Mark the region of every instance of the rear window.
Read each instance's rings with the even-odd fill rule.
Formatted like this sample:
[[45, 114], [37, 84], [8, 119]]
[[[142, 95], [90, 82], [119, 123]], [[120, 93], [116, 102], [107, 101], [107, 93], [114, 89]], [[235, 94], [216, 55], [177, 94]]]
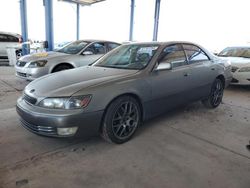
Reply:
[[9, 35], [4, 34], [0, 34], [0, 42], [19, 42], [19, 39], [16, 37]]
[[114, 43], [108, 43], [108, 49], [109, 51], [121, 45]]
[[196, 46], [188, 44], [184, 44], [183, 47], [186, 53], [187, 57], [189, 63], [193, 63], [199, 61], [205, 61], [210, 59], [208, 57], [203, 50]]

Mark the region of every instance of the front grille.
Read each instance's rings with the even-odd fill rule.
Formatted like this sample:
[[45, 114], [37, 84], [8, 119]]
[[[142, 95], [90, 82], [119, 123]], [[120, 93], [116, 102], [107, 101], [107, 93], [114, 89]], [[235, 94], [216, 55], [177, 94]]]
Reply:
[[21, 61], [17, 61], [16, 64], [16, 66], [20, 67], [24, 67], [25, 66], [27, 62]]
[[27, 74], [26, 73], [16, 72], [18, 76], [25, 77], [27, 77]]
[[40, 134], [49, 135], [57, 135], [57, 132], [55, 127], [45, 126], [40, 126], [34, 125], [29, 123], [23, 119], [20, 119], [22, 126], [33, 132]]
[[28, 103], [32, 104], [36, 104], [37, 100], [37, 99], [26, 94], [24, 94], [23, 99], [24, 100]]
[[230, 81], [233, 83], [237, 83], [240, 82], [236, 79], [234, 78]]
[[232, 66], [231, 72], [233, 72], [233, 73], [237, 71], [239, 68], [234, 66]]

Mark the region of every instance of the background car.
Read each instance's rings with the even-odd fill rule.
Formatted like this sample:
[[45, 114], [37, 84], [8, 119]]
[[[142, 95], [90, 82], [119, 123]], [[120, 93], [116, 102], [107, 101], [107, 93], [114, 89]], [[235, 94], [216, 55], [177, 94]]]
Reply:
[[58, 50], [62, 48], [72, 42], [73, 41], [63, 41], [65, 42], [55, 43], [54, 48], [54, 50]]
[[22, 42], [22, 36], [18, 34], [14, 33], [6, 32], [0, 32], [0, 59], [8, 59], [7, 52], [6, 48], [9, 47], [19, 47], [20, 49], [17, 49], [16, 51], [16, 55], [19, 57], [21, 57], [21, 46], [20, 45]]
[[231, 84], [236, 85], [250, 85], [250, 47], [238, 46], [240, 47], [230, 47], [226, 48], [217, 55], [223, 59], [228, 60], [231, 62], [232, 66], [232, 70], [233, 78]]
[[55, 51], [39, 53], [32, 54], [21, 57], [17, 62], [15, 66], [16, 72], [16, 76], [22, 78], [29, 80], [33, 80], [39, 77], [43, 76], [47, 74], [78, 67], [87, 65], [94, 62], [106, 53], [120, 45], [119, 43], [108, 41], [86, 40], [79, 40], [70, 43], [62, 48]]
[[133, 135], [141, 122], [160, 114], [172, 108], [181, 104], [198, 100], [202, 100], [203, 104], [210, 108], [216, 108], [221, 103], [224, 89], [231, 80], [231, 66], [225, 61], [219, 59], [200, 46], [191, 43], [173, 42], [162, 43], [156, 42], [151, 43], [139, 43], [123, 45], [102, 57], [95, 64], [43, 77], [32, 82], [25, 88], [23, 96], [17, 100], [17, 111], [21, 118], [22, 125], [29, 130], [37, 134], [58, 137], [67, 137], [79, 135], [90, 135], [100, 133], [105, 140], [116, 143], [123, 143], [129, 140]]

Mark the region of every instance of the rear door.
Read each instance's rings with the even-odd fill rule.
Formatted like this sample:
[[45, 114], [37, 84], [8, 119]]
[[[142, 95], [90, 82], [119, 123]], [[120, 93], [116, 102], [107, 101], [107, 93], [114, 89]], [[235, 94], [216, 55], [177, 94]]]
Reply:
[[152, 100], [150, 104], [151, 108], [151, 112], [153, 116], [158, 114], [175, 106], [179, 105], [187, 101], [187, 92], [190, 86], [189, 86], [191, 81], [189, 76], [190, 72], [189, 66], [187, 63], [186, 56], [182, 47], [180, 44], [175, 44], [166, 47], [162, 52], [158, 60], [158, 64], [165, 63], [169, 63], [173, 66], [171, 70], [155, 70], [151, 73], [150, 78], [150, 82], [152, 89]]
[[208, 55], [200, 48], [197, 46], [190, 44], [183, 44], [184, 51], [185, 51], [190, 69], [190, 74], [189, 76], [191, 80], [191, 84], [190, 86], [192, 90], [190, 92], [190, 96], [189, 94], [190, 99], [195, 100], [205, 97], [210, 93], [211, 84], [212, 84], [216, 76], [216, 67], [210, 59]]

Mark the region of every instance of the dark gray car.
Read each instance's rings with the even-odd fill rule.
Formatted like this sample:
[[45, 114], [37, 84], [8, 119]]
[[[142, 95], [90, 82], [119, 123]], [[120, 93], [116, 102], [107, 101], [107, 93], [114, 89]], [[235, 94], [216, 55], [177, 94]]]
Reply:
[[108, 141], [119, 143], [127, 142], [135, 132], [141, 122], [160, 114], [176, 106], [193, 101], [201, 100], [208, 108], [215, 108], [221, 103], [224, 89], [232, 79], [231, 71], [231, 65], [219, 59], [200, 46], [191, 43], [181, 42], [171, 42], [161, 43], [155, 42], [153, 43], [135, 43], [123, 45], [102, 57], [94, 65], [61, 72], [42, 77], [32, 82], [25, 88], [23, 96], [17, 100], [17, 111], [21, 118], [21, 122], [24, 127], [33, 132], [42, 135], [58, 137], [66, 137], [80, 135], [90, 135], [99, 133]]

